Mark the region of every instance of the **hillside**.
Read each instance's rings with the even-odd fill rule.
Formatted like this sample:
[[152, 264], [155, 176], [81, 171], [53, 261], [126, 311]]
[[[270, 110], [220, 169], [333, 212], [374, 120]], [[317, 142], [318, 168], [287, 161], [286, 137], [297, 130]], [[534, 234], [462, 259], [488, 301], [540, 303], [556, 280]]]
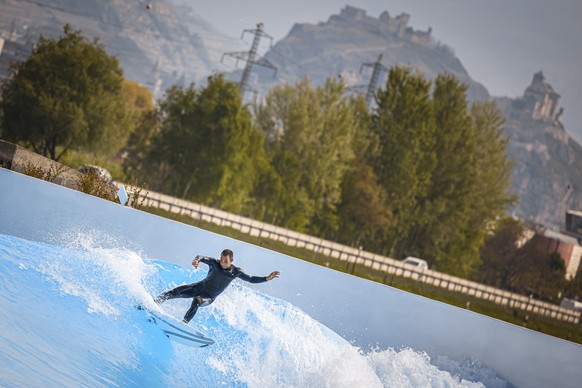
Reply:
[[[234, 51], [242, 55], [250, 48], [241, 41], [224, 36], [179, 0], [158, 0], [149, 11], [144, 1], [105, 0], [84, 0], [81, 7], [76, 0], [0, 0], [0, 37], [4, 39], [4, 47], [0, 61], [0, 78], [6, 76], [9, 63], [26, 59], [39, 35], [58, 38], [66, 22], [89, 38], [98, 37], [109, 53], [118, 57], [127, 77], [149, 87], [159, 99], [164, 90], [174, 84], [186, 85], [193, 81], [200, 83], [214, 70], [225, 71], [227, 77], [237, 83], [241, 80], [242, 66], [236, 71], [234, 57], [220, 62], [222, 54]], [[414, 30], [407, 14], [391, 16], [387, 11], [375, 18], [358, 8], [347, 6], [320, 24], [296, 24], [285, 38], [266, 51], [264, 58], [278, 70], [275, 78], [271, 69], [253, 66], [249, 87], [263, 95], [275, 85], [294, 82], [308, 76], [315, 85], [322, 84], [326, 78], [341, 76], [353, 92], [365, 91], [372, 74], [370, 66], [381, 56], [383, 69], [396, 65], [409, 65], [431, 78], [441, 73], [450, 73], [469, 86], [468, 95], [470, 100], [489, 98], [489, 93], [485, 87], [471, 78], [452, 48], [435, 40], [431, 31]], [[507, 118], [507, 134], [510, 138], [508, 155], [515, 163], [512, 190], [522, 198], [512, 212], [519, 217], [556, 229], [563, 228], [565, 210], [582, 208], [582, 148], [569, 135], [559, 120], [557, 108], [550, 117], [533, 117], [531, 112], [523, 108], [524, 99], [501, 98], [495, 98]], [[376, 84], [380, 87], [386, 78], [384, 71]], [[269, 43], [262, 40], [261, 47]]]
[[[410, 15], [402, 14], [392, 18], [386, 11], [378, 18], [368, 16], [365, 11], [348, 5], [337, 15], [332, 15], [326, 23], [312, 24], [296, 24], [285, 38], [276, 43], [263, 57], [278, 69], [276, 79], [271, 70], [255, 66], [253, 70], [255, 76], [252, 80], [250, 87], [263, 93], [277, 84], [294, 83], [307, 75], [314, 84], [323, 84], [326, 78], [341, 75], [350, 87], [367, 86], [370, 81], [371, 69], [360, 71], [363, 64], [375, 62], [382, 54], [382, 65], [388, 68], [395, 65], [408, 65], [418, 70], [431, 79], [444, 72], [450, 73], [469, 86], [468, 96], [471, 100], [487, 98], [489, 95], [485, 87], [471, 79], [461, 62], [454, 54], [452, 49], [434, 41], [430, 31], [418, 31], [409, 26]], [[229, 74], [231, 79], [238, 83], [241, 78], [241, 70]], [[383, 78], [376, 84], [380, 86]]]
[[555, 230], [564, 230], [566, 210], [582, 209], [582, 147], [570, 137], [559, 120], [546, 117], [532, 118], [532, 111], [522, 105], [526, 101], [525, 97], [515, 99], [503, 98], [496, 98], [496, 102], [502, 109], [507, 119], [505, 130], [510, 139], [508, 153], [514, 164], [512, 191], [520, 196], [520, 201], [511, 212], [516, 216], [545, 226]]
[[176, 7], [167, 0], [157, 0], [153, 9], [147, 9], [145, 1], [108, 0], [84, 0], [81, 7], [76, 0], [0, 0], [0, 37], [5, 40], [3, 54], [0, 61], [0, 76], [6, 76], [9, 62], [25, 59], [40, 35], [55, 38], [62, 34], [64, 24], [68, 23], [75, 29], [81, 30], [84, 36], [90, 39], [97, 37], [109, 53], [119, 59], [126, 77], [149, 87], [158, 98], [167, 87], [178, 83], [185, 84], [202, 79], [216, 69], [222, 52], [238, 47], [240, 43], [217, 32], [191, 9], [183, 6]]

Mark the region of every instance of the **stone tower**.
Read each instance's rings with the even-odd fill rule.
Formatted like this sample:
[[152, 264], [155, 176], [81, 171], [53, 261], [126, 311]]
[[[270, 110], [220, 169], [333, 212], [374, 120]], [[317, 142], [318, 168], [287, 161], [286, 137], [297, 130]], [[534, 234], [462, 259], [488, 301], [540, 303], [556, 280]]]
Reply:
[[559, 108], [560, 95], [554, 91], [551, 85], [547, 83], [541, 70], [534, 74], [532, 82], [526, 89], [523, 98], [527, 109], [531, 111], [531, 118], [538, 120], [557, 120], [563, 111]]

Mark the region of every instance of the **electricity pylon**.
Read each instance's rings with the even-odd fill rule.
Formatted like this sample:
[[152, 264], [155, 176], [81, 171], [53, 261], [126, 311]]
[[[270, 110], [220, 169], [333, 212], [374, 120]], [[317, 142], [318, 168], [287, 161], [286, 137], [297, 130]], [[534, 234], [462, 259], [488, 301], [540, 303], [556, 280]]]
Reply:
[[240, 83], [241, 93], [243, 96], [248, 87], [248, 81], [254, 64], [274, 70], [274, 76], [276, 76], [277, 68], [264, 58], [260, 58], [259, 60], [255, 60], [260, 39], [264, 37], [271, 40], [270, 46], [272, 47], [273, 38], [263, 31], [263, 23], [258, 23], [255, 29], [245, 29], [241, 36], [241, 40], [246, 32], [254, 34], [254, 38], [251, 47], [250, 51], [224, 53], [221, 59], [221, 63], [226, 55], [236, 58], [237, 62], [240, 60], [246, 61], [246, 65]]
[[372, 76], [369, 83], [366, 95], [366, 105], [370, 106], [371, 101], [377, 87], [377, 82], [382, 71], [387, 71], [388, 69], [381, 63], [383, 55], [384, 54], [380, 54], [376, 62], [374, 63], [365, 63], [361, 65], [360, 72], [361, 72], [364, 66], [373, 67], [373, 71]]
[[367, 106], [370, 107], [375, 91], [377, 87], [377, 83], [381, 73], [388, 70], [381, 62], [382, 60], [383, 54], [380, 54], [376, 62], [372, 63], [365, 63], [361, 65], [360, 72], [361, 73], [364, 67], [373, 67], [372, 76], [368, 85], [362, 85], [351, 87], [352, 90], [361, 89], [367, 87], [366, 97], [365, 98]]

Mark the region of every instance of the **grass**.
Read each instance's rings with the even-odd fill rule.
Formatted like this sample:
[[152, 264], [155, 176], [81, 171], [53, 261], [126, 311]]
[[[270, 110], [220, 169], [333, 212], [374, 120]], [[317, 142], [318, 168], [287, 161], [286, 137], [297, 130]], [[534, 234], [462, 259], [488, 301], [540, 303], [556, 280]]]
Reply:
[[48, 168], [44, 165], [40, 163], [34, 163], [27, 160], [22, 167], [22, 173], [40, 179], [50, 182], [52, 182], [60, 175], [66, 170], [66, 166], [57, 163], [51, 164]]
[[474, 312], [533, 330], [545, 334], [582, 344], [582, 331], [580, 325], [553, 319], [508, 307], [461, 293], [423, 283], [407, 278], [392, 275], [361, 265], [356, 265], [301, 248], [288, 246], [281, 242], [249, 235], [228, 227], [218, 225], [195, 219], [183, 214], [177, 214], [155, 208], [144, 208], [145, 211], [222, 235], [246, 242], [278, 252], [309, 262], [343, 272], [347, 272], [359, 277], [367, 279], [461, 308], [466, 308]]

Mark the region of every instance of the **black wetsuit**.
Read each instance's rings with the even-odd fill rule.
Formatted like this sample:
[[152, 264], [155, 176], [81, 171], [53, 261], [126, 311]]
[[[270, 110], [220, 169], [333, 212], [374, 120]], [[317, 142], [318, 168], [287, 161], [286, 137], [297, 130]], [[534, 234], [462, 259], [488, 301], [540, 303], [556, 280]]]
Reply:
[[219, 261], [213, 258], [203, 257], [199, 261], [209, 266], [209, 271], [205, 279], [199, 282], [187, 285], [180, 286], [169, 291], [163, 293], [156, 298], [156, 303], [161, 303], [168, 299], [179, 298], [194, 298], [191, 306], [185, 315], [183, 321], [187, 323], [193, 318], [197, 311], [198, 307], [212, 303], [216, 297], [222, 293], [234, 279], [238, 278], [251, 283], [260, 283], [268, 281], [267, 277], [250, 276], [245, 273], [239, 268], [233, 265], [226, 269], [223, 269]]

